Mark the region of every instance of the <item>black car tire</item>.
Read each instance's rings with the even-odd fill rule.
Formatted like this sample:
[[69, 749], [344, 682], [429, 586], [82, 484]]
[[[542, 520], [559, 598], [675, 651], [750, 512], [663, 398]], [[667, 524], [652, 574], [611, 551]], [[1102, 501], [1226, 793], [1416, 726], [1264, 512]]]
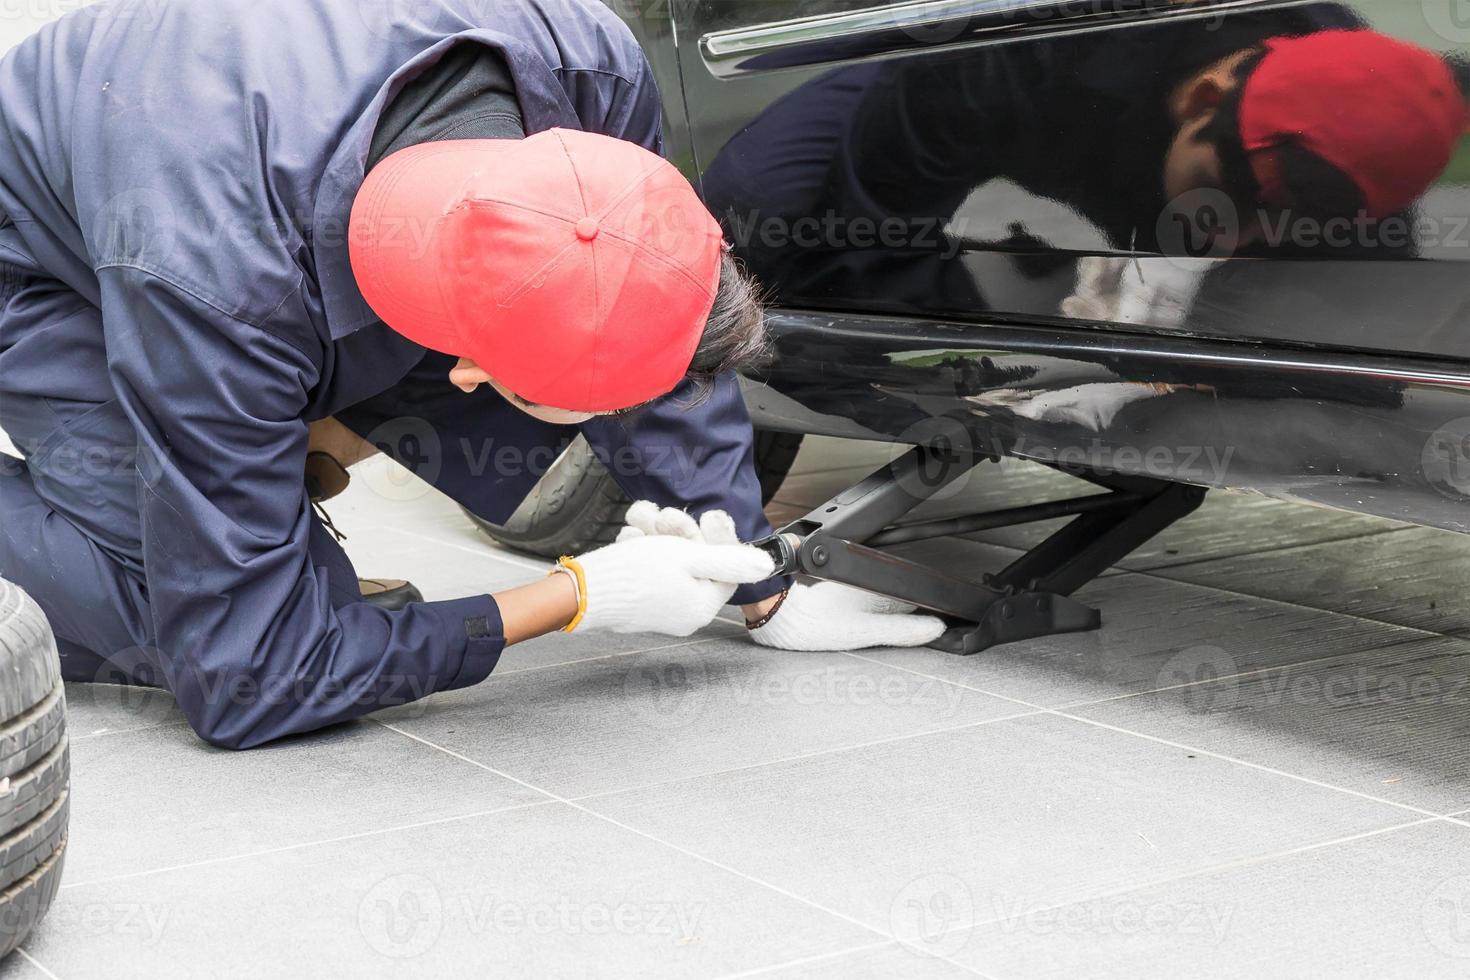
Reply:
[[[514, 514], [503, 524], [496, 524], [466, 512], [483, 531], [501, 545], [538, 556], [554, 558], [563, 555], [578, 554], [612, 541], [618, 532], [630, 501], [579, 436], [553, 465]], [[760, 480], [763, 504], [769, 502], [787, 475], [801, 445], [802, 435], [770, 431], [757, 431], [754, 449], [755, 466]]]
[[66, 729], [66, 705], [55, 642], [42, 611], [22, 590], [0, 579], [0, 958], [20, 944], [48, 909], [57, 891], [64, 863], [69, 813], [69, 747]]

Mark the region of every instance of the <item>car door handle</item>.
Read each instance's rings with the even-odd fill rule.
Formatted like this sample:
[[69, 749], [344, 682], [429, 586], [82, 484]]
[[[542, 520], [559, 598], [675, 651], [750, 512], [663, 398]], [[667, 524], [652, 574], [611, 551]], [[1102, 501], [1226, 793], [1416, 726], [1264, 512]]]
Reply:
[[1033, 35], [1067, 33], [1152, 18], [1191, 19], [1220, 16], [1224, 12], [1247, 7], [1300, 5], [1304, 0], [1228, 0], [1181, 3], [1176, 0], [1074, 0], [919, 0], [911, 2], [781, 21], [709, 33], [699, 39], [700, 55], [711, 75], [721, 78], [824, 65], [945, 46], [973, 44]]

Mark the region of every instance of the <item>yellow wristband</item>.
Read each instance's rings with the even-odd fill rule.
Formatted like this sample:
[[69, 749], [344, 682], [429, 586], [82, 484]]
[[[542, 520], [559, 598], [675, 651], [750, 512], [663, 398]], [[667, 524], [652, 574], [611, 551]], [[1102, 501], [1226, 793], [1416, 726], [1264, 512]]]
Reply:
[[584, 570], [577, 560], [569, 556], [563, 556], [558, 561], [556, 566], [552, 568], [548, 574], [558, 574], [564, 569], [572, 575], [576, 583], [578, 610], [576, 614], [568, 624], [562, 628], [562, 632], [572, 632], [584, 618], [587, 611], [587, 586]]

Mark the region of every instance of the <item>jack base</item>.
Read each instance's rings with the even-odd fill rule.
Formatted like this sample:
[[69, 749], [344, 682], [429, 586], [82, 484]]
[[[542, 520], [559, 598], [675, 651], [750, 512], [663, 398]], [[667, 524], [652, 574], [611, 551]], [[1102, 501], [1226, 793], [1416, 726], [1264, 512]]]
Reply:
[[959, 655], [971, 655], [997, 645], [1050, 635], [1099, 629], [1103, 621], [1100, 611], [1065, 596], [1041, 592], [1025, 592], [996, 601], [979, 623], [957, 622], [929, 646], [934, 649]]

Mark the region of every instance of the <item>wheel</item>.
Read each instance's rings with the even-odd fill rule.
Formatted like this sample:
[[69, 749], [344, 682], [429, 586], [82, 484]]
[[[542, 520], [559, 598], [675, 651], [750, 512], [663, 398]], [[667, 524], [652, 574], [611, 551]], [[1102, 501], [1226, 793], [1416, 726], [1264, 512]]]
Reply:
[[0, 579], [0, 957], [17, 947], [49, 908], [60, 880], [66, 845], [69, 810], [69, 751], [65, 723], [66, 704], [54, 638], [42, 612], [24, 592]]
[[[622, 524], [629, 500], [579, 435], [505, 524], [496, 524], [465, 512], [485, 533], [501, 545], [535, 555], [554, 558], [562, 555], [577, 554], [611, 542]], [[755, 466], [760, 480], [763, 504], [771, 500], [790, 468], [802, 442], [802, 435], [758, 430], [754, 447]]]

